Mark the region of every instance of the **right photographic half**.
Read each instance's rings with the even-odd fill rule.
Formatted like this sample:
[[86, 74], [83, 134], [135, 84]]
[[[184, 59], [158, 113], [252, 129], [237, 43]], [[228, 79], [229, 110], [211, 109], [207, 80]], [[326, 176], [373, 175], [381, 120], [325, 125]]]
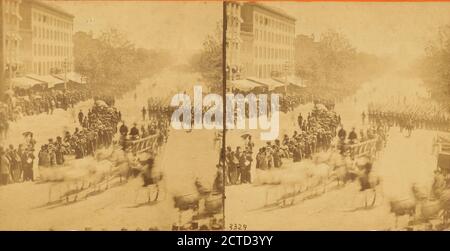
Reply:
[[225, 5], [226, 65], [226, 126], [224, 160], [224, 180], [226, 184], [225, 228], [230, 230], [449, 230], [450, 201], [450, 3], [438, 2], [392, 2], [252, 2], [226, 1]]

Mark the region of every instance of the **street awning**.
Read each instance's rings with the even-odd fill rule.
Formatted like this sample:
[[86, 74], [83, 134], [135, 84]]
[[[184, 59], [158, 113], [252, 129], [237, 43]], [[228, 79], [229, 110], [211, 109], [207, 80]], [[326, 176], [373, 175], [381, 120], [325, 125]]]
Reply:
[[247, 91], [251, 90], [255, 88], [262, 87], [262, 85], [250, 80], [246, 79], [242, 79], [238, 80], [233, 80], [227, 83], [227, 86], [233, 88], [239, 89], [240, 90]]
[[68, 81], [70, 81], [81, 84], [87, 84], [85, 80], [84, 83], [83, 83], [83, 79], [81, 75], [75, 72], [70, 72], [66, 74], [64, 74], [64, 73], [53, 75], [59, 79], [64, 81], [65, 79], [66, 77]]
[[42, 76], [34, 74], [28, 74], [27, 77], [43, 82], [48, 84], [48, 88], [51, 88], [58, 84], [62, 84], [65, 82], [62, 80], [57, 78], [50, 75], [44, 75]]
[[17, 77], [12, 79], [12, 84], [13, 88], [29, 89], [30, 88], [36, 85], [43, 84], [43, 82], [37, 80], [32, 78], [24, 77]]
[[306, 87], [307, 86], [303, 84], [301, 79], [294, 76], [289, 76], [285, 78], [275, 78], [273, 79], [281, 83], [285, 84], [286, 80], [288, 84], [303, 88], [304, 87]]
[[259, 78], [247, 78], [250, 80], [254, 82], [264, 86], [268, 88], [268, 90], [272, 90], [278, 87], [280, 87], [284, 86], [284, 84], [280, 82], [270, 78], [261, 79]]

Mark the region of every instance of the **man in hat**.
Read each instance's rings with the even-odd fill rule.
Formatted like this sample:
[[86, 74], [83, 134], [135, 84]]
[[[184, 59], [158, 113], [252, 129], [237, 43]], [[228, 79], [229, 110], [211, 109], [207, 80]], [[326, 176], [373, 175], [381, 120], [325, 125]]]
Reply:
[[264, 147], [260, 148], [258, 154], [256, 156], [256, 168], [262, 170], [266, 170], [268, 168], [267, 161], [266, 153], [266, 149], [267, 148]]
[[12, 180], [13, 182], [17, 182], [20, 180], [21, 170], [21, 159], [16, 150], [12, 144], [10, 144], [9, 147], [6, 152], [6, 156], [9, 160], [10, 165], [10, 169]]
[[59, 136], [57, 136], [57, 140], [55, 144], [55, 152], [56, 164], [60, 165], [64, 164], [65, 159], [64, 158], [64, 148], [62, 140], [63, 139]]
[[79, 124], [82, 125], [83, 123], [84, 117], [84, 115], [81, 109], [78, 114], [78, 116]]
[[0, 185], [7, 185], [10, 181], [10, 164], [9, 160], [6, 156], [6, 151], [0, 145]]
[[122, 121], [122, 125], [120, 126], [119, 131], [122, 136], [126, 136], [128, 133], [128, 128], [125, 123], [126, 122]]
[[146, 106], [143, 106], [142, 111], [142, 116], [144, 122], [146, 118], [147, 111], [145, 107]]
[[252, 155], [252, 151], [250, 148], [246, 148], [243, 155], [244, 157], [244, 164], [242, 169], [241, 170], [241, 182], [244, 183], [251, 183], [251, 164], [253, 160]]
[[22, 155], [23, 173], [23, 180], [26, 181], [34, 181], [33, 166], [33, 164], [35, 157], [33, 153], [34, 149], [32, 149], [29, 145], [28, 147], [24, 152], [23, 157]]
[[48, 146], [49, 145], [43, 145], [42, 144], [41, 149], [38, 154], [38, 165], [44, 167], [48, 167], [50, 161], [49, 159], [49, 155], [47, 150]]
[[50, 166], [55, 166], [56, 164], [56, 148], [53, 139], [50, 138], [48, 141], [49, 142], [48, 145], [47, 152], [48, 150], [49, 159], [50, 163], [49, 161]]
[[137, 127], [137, 123], [134, 123], [132, 129], [131, 127], [129, 135], [132, 137], [130, 138], [134, 140], [139, 138], [139, 129]]
[[357, 140], [358, 137], [356, 131], [355, 132], [355, 127], [353, 127], [351, 132], [350, 132], [348, 137], [350, 144], [355, 144]]

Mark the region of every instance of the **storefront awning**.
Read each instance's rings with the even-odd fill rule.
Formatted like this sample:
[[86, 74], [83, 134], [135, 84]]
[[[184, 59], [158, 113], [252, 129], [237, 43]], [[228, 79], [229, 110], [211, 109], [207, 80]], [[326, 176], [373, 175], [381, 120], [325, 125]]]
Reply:
[[280, 87], [284, 86], [284, 84], [277, 81], [273, 79], [267, 78], [263, 79], [255, 78], [246, 78], [256, 83], [264, 86], [268, 88], [268, 90], [272, 90], [278, 87]]
[[13, 88], [29, 89], [30, 88], [36, 85], [43, 84], [43, 82], [39, 81], [38, 80], [26, 77], [18, 77], [12, 79], [12, 84]]
[[65, 82], [62, 80], [57, 78], [50, 75], [44, 75], [42, 76], [34, 74], [28, 74], [27, 77], [43, 82], [48, 84], [48, 88], [51, 88], [58, 84], [62, 84]]
[[293, 85], [299, 87], [305, 87], [307, 86], [302, 83], [303, 81], [301, 79], [293, 76], [289, 76], [286, 78], [275, 78], [273, 79], [281, 83], [285, 84], [287, 81], [287, 84]]
[[70, 72], [66, 74], [63, 73], [55, 75], [54, 76], [59, 79], [64, 81], [67, 77], [67, 81], [71, 81], [80, 84], [86, 84], [86, 83], [85, 79], [84, 81], [81, 75], [75, 72]]
[[247, 91], [251, 90], [255, 88], [262, 87], [262, 85], [250, 80], [246, 79], [242, 79], [238, 80], [234, 80], [230, 81], [227, 83], [227, 87], [235, 88], [240, 90]]

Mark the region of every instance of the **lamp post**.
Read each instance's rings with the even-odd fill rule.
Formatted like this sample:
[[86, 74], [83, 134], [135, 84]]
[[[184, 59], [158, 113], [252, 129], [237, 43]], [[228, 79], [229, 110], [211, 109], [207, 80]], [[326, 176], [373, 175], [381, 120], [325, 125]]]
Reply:
[[64, 71], [64, 89], [67, 90], [67, 69], [69, 65], [69, 63], [68, 58], [65, 58], [63, 63]]
[[289, 62], [287, 60], [284, 65], [284, 69], [285, 83], [284, 88], [285, 86], [284, 90], [285, 88], [285, 95], [287, 95], [287, 88], [288, 82], [287, 78], [289, 66]]

